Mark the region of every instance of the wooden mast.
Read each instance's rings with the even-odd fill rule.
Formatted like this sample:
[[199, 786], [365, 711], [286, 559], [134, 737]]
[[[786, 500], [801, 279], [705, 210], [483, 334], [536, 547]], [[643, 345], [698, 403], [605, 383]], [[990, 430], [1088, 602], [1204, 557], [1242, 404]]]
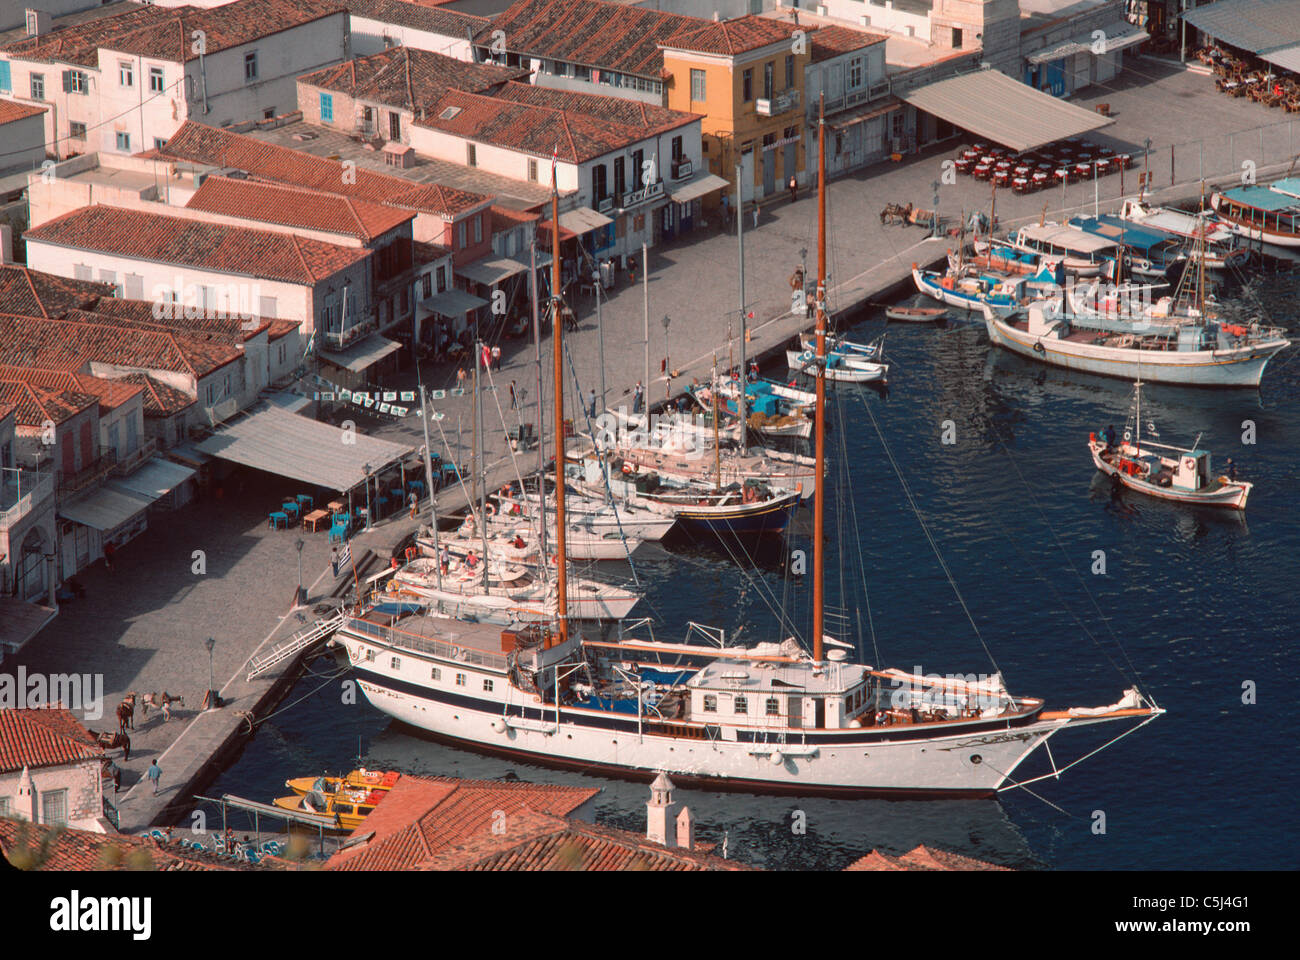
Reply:
[[563, 353], [562, 348], [563, 326], [562, 310], [558, 212], [558, 194], [556, 162], [553, 157], [552, 172], [552, 310], [554, 357], [554, 427], [556, 436], [555, 449], [557, 599], [558, 640], [561, 645], [568, 639], [566, 556], [565, 472], [566, 450], [563, 421]]
[[813, 660], [819, 662], [823, 659], [824, 608], [824, 512], [825, 500], [823, 488], [825, 465], [825, 410], [826, 316], [825, 311], [826, 237], [825, 232], [826, 212], [824, 92], [819, 102], [818, 141], [818, 230], [816, 306], [816, 420], [813, 552]]

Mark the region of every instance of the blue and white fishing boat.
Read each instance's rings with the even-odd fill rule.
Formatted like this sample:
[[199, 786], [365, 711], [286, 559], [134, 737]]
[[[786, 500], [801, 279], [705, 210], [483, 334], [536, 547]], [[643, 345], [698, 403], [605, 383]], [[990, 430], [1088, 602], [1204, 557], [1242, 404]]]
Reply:
[[1219, 217], [1235, 232], [1249, 239], [1289, 249], [1300, 248], [1300, 178], [1287, 178], [1269, 186], [1250, 185], [1217, 192], [1211, 198], [1211, 205]]
[[1186, 242], [1162, 232], [1141, 227], [1113, 215], [1103, 214], [1099, 216], [1081, 216], [1070, 219], [1069, 223], [1089, 234], [1115, 242], [1123, 252], [1125, 268], [1132, 274], [1145, 277], [1164, 277], [1178, 261], [1186, 258]]
[[[810, 436], [813, 422], [811, 415], [816, 403], [815, 394], [784, 384], [762, 378], [745, 383], [745, 413], [748, 427], [761, 436], [769, 438], [782, 437], [806, 438]], [[732, 416], [738, 416], [739, 380], [721, 380], [718, 392], [718, 398], [723, 409]], [[712, 408], [711, 388], [704, 386], [692, 390], [696, 399], [706, 410]]]
[[[1091, 234], [1075, 226], [1047, 222], [1019, 227], [1008, 235], [1004, 245], [1023, 252], [1038, 255], [1052, 261], [1061, 261], [1069, 274], [1082, 277], [1096, 276], [1105, 268], [1106, 262], [1114, 260], [1119, 254], [1116, 242], [1108, 238]], [[974, 244], [976, 252], [982, 253], [989, 248], [989, 241], [977, 239]]]
[[1241, 269], [1248, 263], [1250, 252], [1237, 233], [1212, 213], [1193, 214], [1170, 208], [1155, 206], [1138, 199], [1125, 200], [1118, 217], [1122, 220], [1181, 239], [1187, 247], [1203, 240], [1205, 270], [1222, 271], [1231, 268]]
[[[824, 366], [826, 379], [837, 382], [864, 383], [885, 381], [888, 373], [888, 364], [870, 359], [864, 354], [854, 351], [828, 351], [822, 362]], [[790, 372], [815, 377], [818, 363], [814, 349], [787, 349], [787, 361]]]
[[920, 292], [944, 303], [970, 311], [979, 310], [987, 306], [1000, 316], [1008, 316], [1021, 307], [1021, 285], [1024, 278], [1015, 278], [989, 273], [981, 273], [978, 268], [968, 267], [956, 275], [951, 271], [945, 275], [935, 271], [923, 270], [913, 263], [912, 274], [917, 288]]

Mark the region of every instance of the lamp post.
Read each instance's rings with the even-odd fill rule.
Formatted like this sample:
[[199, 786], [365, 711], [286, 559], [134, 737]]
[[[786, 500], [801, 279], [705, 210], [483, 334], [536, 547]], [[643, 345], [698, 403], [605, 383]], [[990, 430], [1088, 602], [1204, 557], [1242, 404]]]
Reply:
[[665, 356], [664, 363], [665, 385], [665, 399], [669, 398], [671, 394], [671, 375], [669, 367], [668, 342], [668, 331], [670, 324], [670, 317], [666, 315], [661, 320], [663, 326], [665, 338]]
[[297, 550], [298, 560], [298, 585], [297, 592], [295, 596], [295, 605], [304, 605], [306, 597], [303, 585], [302, 564], [302, 552], [305, 545], [305, 541], [299, 537], [295, 544]]
[[213, 653], [216, 641], [214, 637], [209, 637], [203, 642], [209, 654], [209, 679], [208, 692], [205, 700], [207, 705], [206, 710], [218, 709], [219, 705], [219, 695], [215, 688], [214, 678]]
[[370, 477], [372, 469], [371, 464], [367, 463], [363, 465], [363, 470], [365, 477], [366, 499], [366, 526], [365, 528], [368, 532], [371, 528], [371, 507], [370, 484]]

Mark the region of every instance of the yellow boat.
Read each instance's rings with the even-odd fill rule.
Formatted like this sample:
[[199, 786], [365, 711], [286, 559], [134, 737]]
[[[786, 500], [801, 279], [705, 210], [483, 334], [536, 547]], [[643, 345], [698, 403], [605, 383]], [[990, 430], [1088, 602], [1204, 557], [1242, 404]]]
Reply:
[[355, 830], [387, 795], [387, 790], [344, 787], [328, 794], [318, 790], [310, 790], [304, 795], [295, 794], [288, 797], [275, 798], [275, 806], [288, 810], [331, 815], [336, 817], [340, 829], [350, 831]]
[[314, 789], [328, 796], [335, 793], [341, 788], [356, 790], [381, 790], [386, 792], [392, 788], [400, 777], [399, 773], [395, 771], [382, 772], [378, 771], [370, 771], [363, 768], [349, 772], [345, 777], [303, 777], [286, 780], [284, 785], [300, 796], [304, 796]]

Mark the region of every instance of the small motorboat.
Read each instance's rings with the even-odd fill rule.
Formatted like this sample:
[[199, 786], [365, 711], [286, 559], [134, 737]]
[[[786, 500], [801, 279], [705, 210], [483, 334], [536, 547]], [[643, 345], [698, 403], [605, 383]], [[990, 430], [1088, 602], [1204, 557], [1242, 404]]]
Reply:
[[945, 307], [913, 306], [896, 305], [886, 308], [886, 317], [891, 320], [922, 323], [938, 321], [947, 317], [948, 312]]
[[302, 777], [286, 780], [285, 785], [297, 795], [304, 796], [314, 789], [326, 795], [338, 792], [339, 788], [355, 790], [391, 790], [401, 775], [396, 771], [372, 771], [362, 768], [352, 771], [342, 777], [325, 776], [311, 777]]
[[359, 787], [353, 788], [344, 786], [332, 793], [314, 789], [303, 795], [295, 794], [291, 796], [277, 798], [272, 802], [281, 809], [334, 816], [338, 830], [350, 832], [356, 829], [388, 794], [388, 789]]

